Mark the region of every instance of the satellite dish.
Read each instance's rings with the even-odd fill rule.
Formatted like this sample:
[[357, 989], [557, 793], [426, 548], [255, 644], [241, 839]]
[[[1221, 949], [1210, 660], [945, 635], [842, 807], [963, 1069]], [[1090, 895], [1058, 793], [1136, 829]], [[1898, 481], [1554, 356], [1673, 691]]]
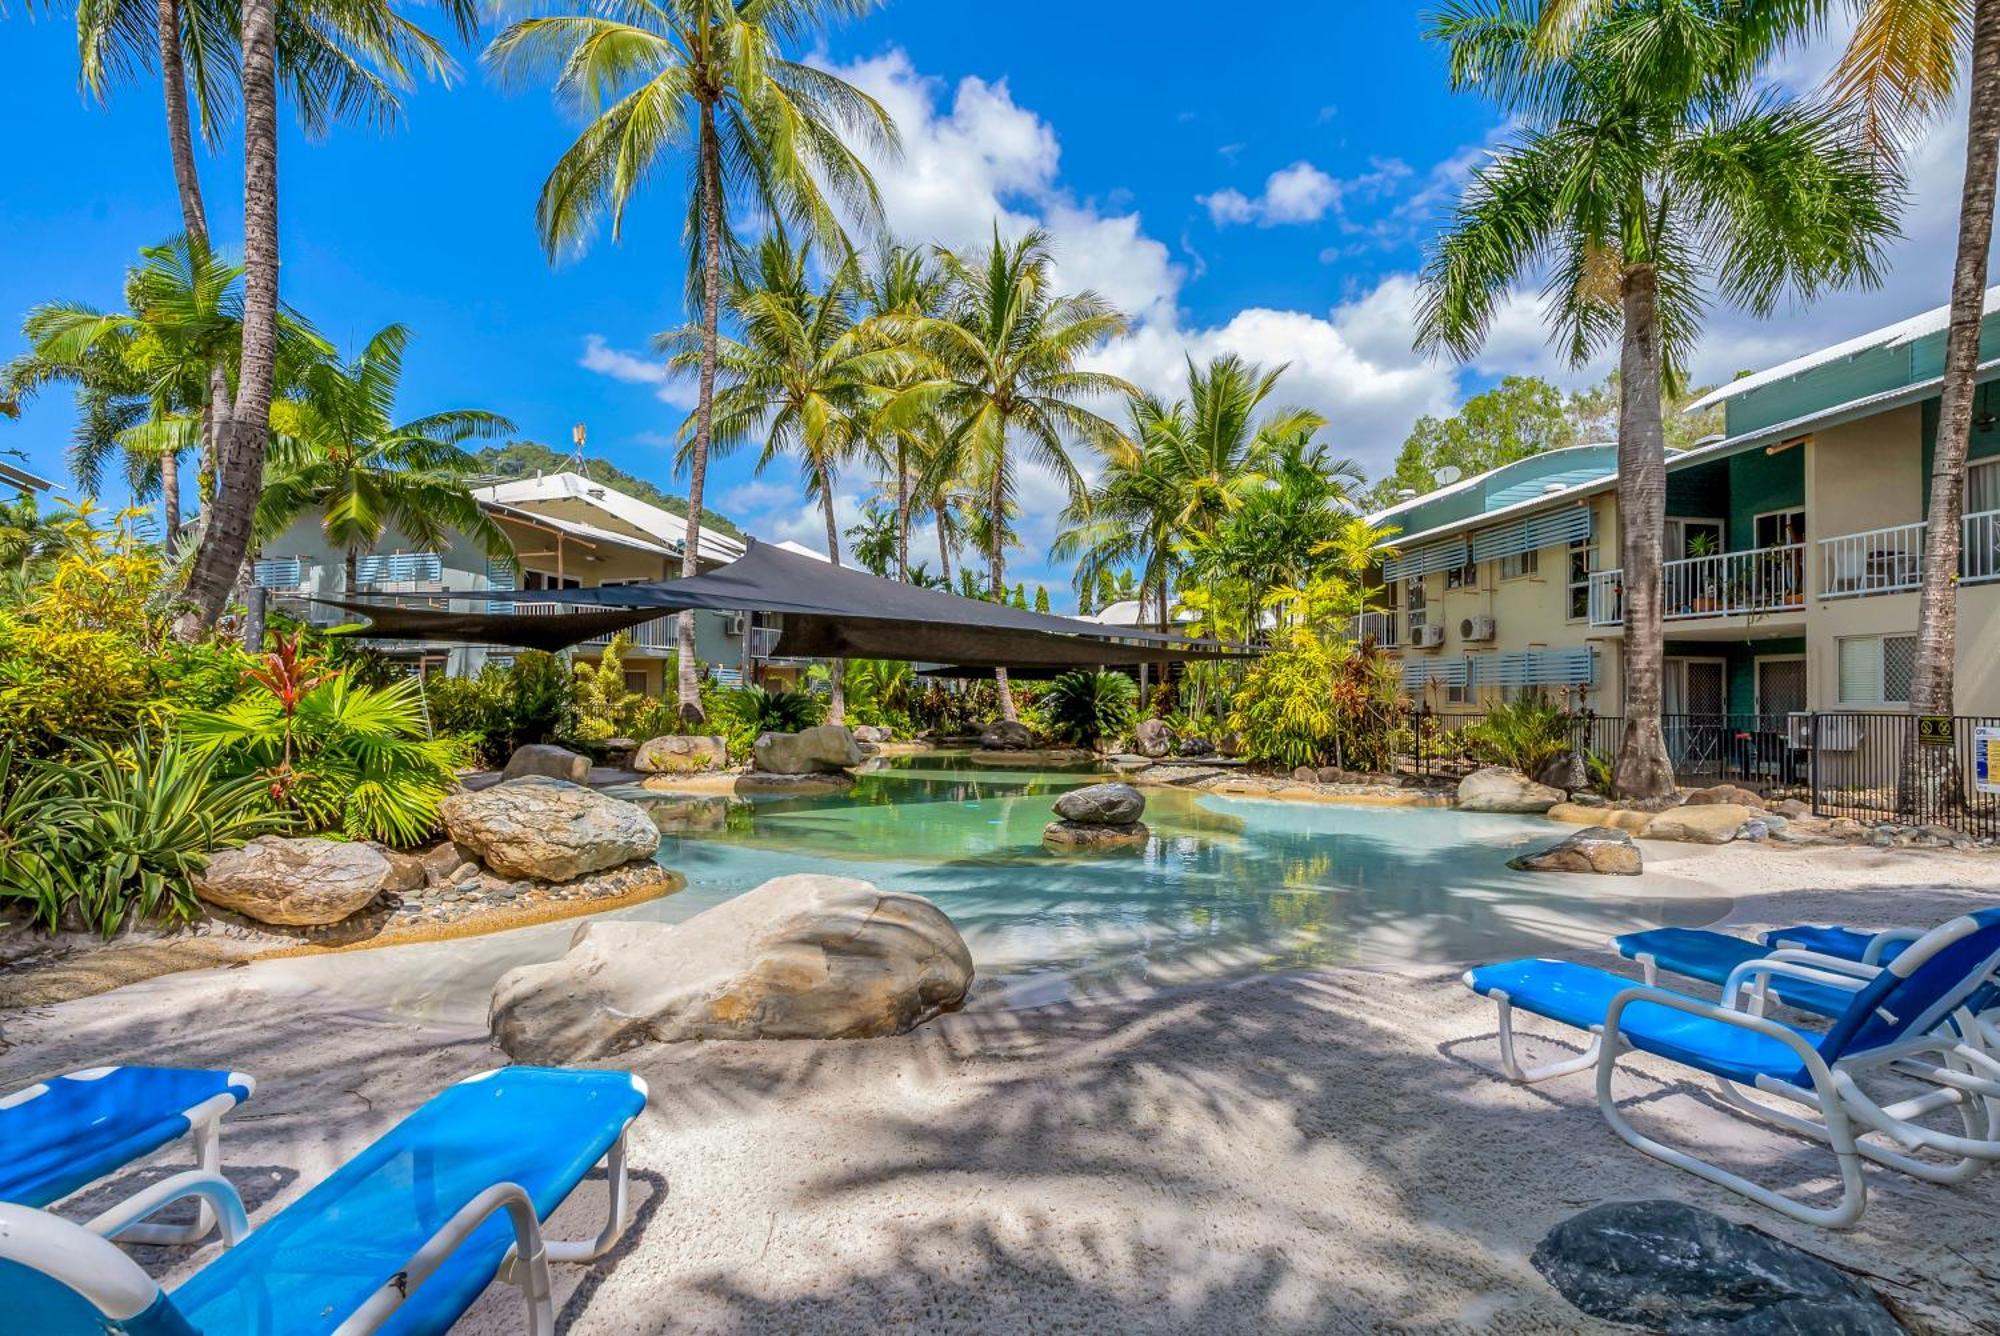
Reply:
[[1456, 466], [1446, 465], [1437, 470], [1434, 475], [1436, 482], [1440, 485], [1449, 485], [1454, 483], [1462, 477], [1462, 470]]

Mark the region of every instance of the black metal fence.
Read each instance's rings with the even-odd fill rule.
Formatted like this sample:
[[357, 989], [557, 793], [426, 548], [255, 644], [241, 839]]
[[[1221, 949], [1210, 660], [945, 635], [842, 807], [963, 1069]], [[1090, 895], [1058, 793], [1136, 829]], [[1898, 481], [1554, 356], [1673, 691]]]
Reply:
[[1815, 814], [1873, 822], [1942, 826], [1980, 837], [2000, 837], [2000, 718], [1968, 716], [1917, 716], [1906, 713], [1820, 712], [1805, 716], [1810, 732], [1810, 791]]
[[[1959, 716], [1928, 720], [1905, 713], [1839, 712], [1782, 714], [1683, 714], [1662, 716], [1662, 728], [1676, 775], [1684, 783], [1739, 783], [1772, 799], [1795, 797], [1810, 802], [1816, 815], [1846, 817], [1868, 823], [1934, 824], [1977, 836], [2000, 838], [2000, 718]], [[1479, 761], [1476, 734], [1465, 733], [1487, 719], [1483, 712], [1434, 711], [1427, 706], [1410, 712], [1407, 725], [1413, 763], [1418, 774], [1436, 774]], [[1610, 764], [1622, 742], [1625, 718], [1587, 712], [1570, 717], [1571, 751]]]

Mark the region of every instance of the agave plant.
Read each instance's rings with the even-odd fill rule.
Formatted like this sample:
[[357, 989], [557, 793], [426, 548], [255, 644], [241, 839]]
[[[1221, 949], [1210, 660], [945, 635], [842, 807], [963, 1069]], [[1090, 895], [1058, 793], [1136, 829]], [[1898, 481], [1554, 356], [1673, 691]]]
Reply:
[[1049, 732], [1059, 740], [1093, 748], [1103, 739], [1120, 733], [1131, 726], [1135, 712], [1137, 689], [1132, 679], [1116, 672], [1076, 670], [1054, 678], [1040, 704]]
[[0, 896], [31, 901], [34, 920], [49, 932], [73, 920], [109, 938], [131, 919], [185, 921], [199, 912], [192, 884], [212, 853], [288, 825], [288, 815], [268, 808], [261, 781], [255, 776], [219, 777], [210, 758], [170, 738], [156, 747], [143, 732], [124, 750], [81, 739], [65, 760], [33, 762], [16, 778], [11, 750], [0, 752], [0, 792], [10, 795], [0, 805]]

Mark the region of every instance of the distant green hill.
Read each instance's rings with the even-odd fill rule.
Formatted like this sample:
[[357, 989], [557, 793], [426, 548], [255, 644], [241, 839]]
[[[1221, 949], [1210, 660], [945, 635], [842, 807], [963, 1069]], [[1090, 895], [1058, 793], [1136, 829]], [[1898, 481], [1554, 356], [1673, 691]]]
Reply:
[[[511, 441], [503, 446], [487, 447], [476, 453], [480, 471], [506, 478], [530, 477], [536, 474], [561, 472], [571, 469], [571, 456], [534, 441]], [[685, 497], [668, 493], [602, 459], [586, 459], [585, 470], [590, 479], [606, 483], [679, 516], [686, 516], [688, 509]], [[702, 519], [703, 527], [739, 540], [746, 536], [731, 520], [704, 506]]]

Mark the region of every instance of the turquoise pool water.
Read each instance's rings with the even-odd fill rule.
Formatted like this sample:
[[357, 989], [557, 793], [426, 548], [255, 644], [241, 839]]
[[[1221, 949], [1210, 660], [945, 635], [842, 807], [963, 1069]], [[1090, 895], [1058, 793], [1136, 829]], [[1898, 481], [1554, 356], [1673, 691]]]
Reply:
[[[1039, 838], [1059, 792], [1099, 778], [1089, 773], [989, 768], [963, 756], [935, 752], [866, 771], [847, 795], [734, 798], [612, 790], [645, 806], [664, 833], [658, 859], [688, 877], [681, 892], [618, 912], [618, 916], [678, 923], [774, 876], [805, 871], [847, 875], [932, 898], [952, 919], [968, 941], [978, 973], [970, 1006], [1022, 1006], [1080, 996], [1106, 996], [1294, 968], [1437, 966], [1600, 945], [1615, 933], [1640, 927], [1711, 923], [1730, 907], [1712, 887], [1655, 874], [1626, 878], [1522, 874], [1504, 867], [1514, 852], [1550, 843], [1562, 829], [1534, 819], [1433, 810], [1292, 803], [1148, 789], [1145, 848], [1094, 855], [1053, 855]], [[326, 989], [405, 1015], [483, 1025], [491, 985], [507, 968], [560, 956], [577, 924], [572, 920], [460, 940], [268, 963], [289, 985]]]
[[930, 897], [960, 926], [983, 979], [1011, 1002], [1324, 965], [1398, 966], [1469, 962], [1600, 943], [1633, 926], [1709, 923], [1729, 907], [1706, 888], [1660, 877], [1598, 878], [1523, 874], [1503, 866], [1516, 851], [1551, 841], [1557, 830], [1544, 821], [1439, 810], [1292, 803], [1148, 789], [1145, 819], [1152, 836], [1144, 849], [1089, 855], [1048, 853], [1039, 842], [1057, 794], [1100, 777], [1088, 773], [1014, 770], [976, 765], [968, 757], [937, 753], [893, 761], [860, 775], [852, 792], [839, 796], [680, 797], [630, 790], [620, 794], [646, 805], [664, 832], [659, 860], [688, 876], [686, 890], [631, 912], [675, 922], [771, 877], [796, 872], [838, 873]]

